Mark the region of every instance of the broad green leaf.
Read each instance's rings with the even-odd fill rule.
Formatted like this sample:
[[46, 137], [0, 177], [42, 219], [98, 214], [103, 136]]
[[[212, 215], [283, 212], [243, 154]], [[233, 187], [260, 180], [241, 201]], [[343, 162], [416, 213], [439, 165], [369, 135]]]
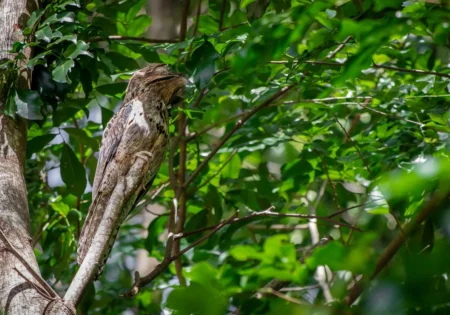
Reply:
[[57, 66], [55, 68], [52, 72], [53, 79], [57, 82], [66, 83], [70, 83], [70, 81], [68, 77], [68, 73], [74, 65], [74, 61], [71, 59], [69, 59], [62, 62]]
[[41, 107], [43, 103], [39, 95], [36, 91], [18, 90], [15, 99], [16, 106], [18, 115], [29, 120], [40, 120], [44, 118], [41, 113]]
[[78, 57], [80, 55], [86, 55], [92, 58], [94, 56], [88, 51], [89, 47], [89, 44], [88, 44], [83, 41], [79, 40], [76, 44], [72, 44], [68, 46], [68, 47], [64, 52], [64, 56], [69, 59], [74, 59]]
[[191, 57], [188, 61], [187, 66], [191, 71], [195, 81], [196, 86], [200, 89], [205, 87], [210, 81], [214, 74], [216, 70], [216, 61], [219, 57], [219, 55], [212, 44], [206, 40], [202, 45], [194, 51]]
[[26, 154], [27, 158], [30, 158], [34, 152], [35, 153], [40, 152], [45, 146], [55, 138], [56, 134], [47, 134], [39, 136], [33, 138], [27, 142], [27, 150]]
[[64, 128], [63, 130], [65, 131], [71, 136], [78, 141], [79, 145], [80, 144], [86, 145], [90, 147], [95, 151], [98, 151], [99, 147], [99, 145], [97, 141], [87, 134], [85, 130], [76, 128]]
[[80, 162], [71, 148], [66, 144], [64, 143], [61, 158], [61, 176], [64, 182], [67, 186], [68, 192], [76, 196], [80, 196], [83, 194], [87, 184], [85, 168]]

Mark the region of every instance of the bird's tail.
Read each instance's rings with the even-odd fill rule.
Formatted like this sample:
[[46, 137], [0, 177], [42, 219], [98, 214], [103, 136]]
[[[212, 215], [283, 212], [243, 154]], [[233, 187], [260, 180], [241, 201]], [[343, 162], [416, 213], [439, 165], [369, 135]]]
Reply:
[[88, 214], [85, 221], [81, 231], [78, 243], [77, 256], [77, 261], [79, 265], [81, 265], [91, 245], [93, 239], [101, 221], [104, 213], [105, 209], [101, 209], [102, 205], [100, 202], [100, 196], [96, 196], [91, 205], [89, 209]]
[[[102, 195], [100, 194], [96, 196], [91, 205], [80, 235], [77, 253], [77, 261], [80, 266], [87, 255], [87, 253], [98, 230], [100, 225], [104, 219], [103, 217], [110, 201], [108, 195]], [[116, 223], [116, 228], [114, 228], [109, 236], [106, 240], [108, 242], [107, 247], [100, 261], [94, 280], [97, 280], [101, 275], [117, 236], [121, 224], [126, 217], [121, 213]], [[125, 206], [126, 211], [129, 209]], [[115, 205], [119, 207], [123, 205]]]

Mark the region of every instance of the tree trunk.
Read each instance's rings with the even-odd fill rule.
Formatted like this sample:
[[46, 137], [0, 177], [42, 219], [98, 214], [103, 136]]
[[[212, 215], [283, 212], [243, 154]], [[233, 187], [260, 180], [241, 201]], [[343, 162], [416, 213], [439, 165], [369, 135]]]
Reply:
[[148, 15], [152, 16], [152, 24], [149, 29], [147, 33], [147, 38], [158, 39], [174, 39], [178, 36], [178, 32], [181, 8], [180, 4], [174, 0], [148, 0], [147, 4], [146, 9]]
[[[38, 292], [42, 287], [42, 283], [39, 283], [40, 273], [31, 243], [30, 232], [30, 221], [27, 200], [27, 191], [23, 173], [24, 169], [27, 127], [25, 122], [18, 117], [14, 118], [4, 115], [5, 96], [3, 86], [12, 83], [0, 81], [0, 91], [4, 92], [0, 94], [0, 314], [59, 314], [70, 313], [59, 298], [49, 298], [45, 291]], [[3, 52], [11, 49], [14, 42], [20, 40], [20, 30], [24, 28], [30, 12], [37, 7], [35, 1], [25, 0], [0, 0], [0, 60], [6, 58], [14, 58], [13, 55]], [[28, 87], [30, 82], [30, 74], [24, 68], [20, 72], [20, 77], [16, 83], [22, 87]], [[30, 58], [30, 50], [25, 52], [26, 57]]]

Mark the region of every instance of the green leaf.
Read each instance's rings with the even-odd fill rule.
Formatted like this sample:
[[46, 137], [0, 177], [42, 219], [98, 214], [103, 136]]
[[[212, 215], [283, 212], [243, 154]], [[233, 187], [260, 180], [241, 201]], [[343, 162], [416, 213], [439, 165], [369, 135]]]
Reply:
[[146, 15], [140, 15], [129, 23], [127, 30], [127, 35], [129, 36], [133, 36], [137, 37], [142, 35], [152, 23], [152, 18]]
[[63, 102], [57, 109], [54, 113], [53, 120], [53, 125], [58, 126], [62, 123], [75, 116], [75, 114], [81, 110], [83, 110], [88, 117], [89, 112], [86, 107], [92, 99], [77, 99], [71, 98], [73, 99], [68, 99]]
[[188, 68], [193, 74], [194, 79], [196, 86], [200, 89], [204, 88], [210, 81], [214, 74], [216, 70], [216, 60], [220, 57], [218, 53], [210, 42], [205, 41], [202, 46], [196, 49], [186, 64]]
[[227, 297], [217, 288], [206, 286], [193, 282], [187, 287], [175, 287], [170, 293], [167, 299], [167, 306], [169, 309], [176, 310], [178, 314], [200, 314], [217, 315], [226, 313]]
[[66, 217], [68, 214], [70, 210], [69, 206], [66, 204], [60, 201], [56, 202], [51, 203], [52, 208], [63, 217]]
[[45, 146], [55, 138], [56, 134], [44, 134], [46, 135], [37, 136], [33, 138], [27, 142], [27, 150], [26, 154], [27, 158], [30, 158], [34, 152], [35, 153], [40, 152]]
[[81, 196], [84, 192], [87, 182], [86, 177], [86, 173], [84, 167], [80, 162], [71, 148], [66, 144], [64, 143], [61, 158], [61, 175], [62, 179], [66, 185], [70, 193], [76, 196]]
[[46, 42], [50, 42], [52, 38], [52, 31], [50, 27], [48, 26], [44, 26], [44, 27], [38, 30], [35, 35], [37, 39], [41, 41], [42, 40]]
[[68, 77], [68, 73], [74, 65], [74, 61], [72, 59], [68, 59], [58, 65], [52, 72], [53, 79], [57, 82], [64, 83], [69, 83], [71, 82]]
[[86, 55], [92, 58], [93, 58], [93, 55], [88, 51], [89, 47], [89, 44], [88, 44], [83, 41], [79, 40], [76, 44], [72, 44], [68, 46], [68, 47], [64, 52], [64, 56], [69, 59], [74, 59], [78, 57], [80, 55]]
[[16, 106], [18, 115], [29, 120], [41, 120], [44, 118], [41, 113], [41, 107], [43, 104], [39, 94], [35, 91], [23, 90], [18, 90], [15, 99]]
[[64, 128], [64, 132], [65, 131], [72, 137], [77, 140], [78, 143], [81, 144], [86, 145], [90, 147], [95, 151], [99, 151], [99, 146], [98, 142], [87, 134], [85, 130], [76, 128]]
[[155, 49], [151, 46], [143, 46], [140, 50], [140, 52], [145, 60], [146, 61], [150, 63], [157, 63], [161, 62], [161, 61], [158, 54]]
[[207, 34], [214, 33], [218, 31], [219, 25], [217, 21], [212, 17], [208, 15], [203, 15], [199, 16], [198, 26], [198, 30], [202, 33]]
[[222, 173], [222, 177], [226, 178], [237, 179], [238, 179], [240, 174], [242, 162], [238, 154], [235, 154], [231, 159], [227, 165], [223, 168]]
[[436, 123], [440, 125], [447, 126], [448, 126], [448, 119], [448, 115], [446, 115], [447, 117], [445, 117], [442, 115], [430, 113], [427, 114], [429, 115], [431, 120]]

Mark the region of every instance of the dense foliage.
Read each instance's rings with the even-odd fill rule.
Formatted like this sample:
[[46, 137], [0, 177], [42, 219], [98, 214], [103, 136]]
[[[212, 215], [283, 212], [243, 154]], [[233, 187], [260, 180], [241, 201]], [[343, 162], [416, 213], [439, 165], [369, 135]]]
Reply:
[[[171, 133], [174, 150], [160, 170], [152, 194], [123, 227], [103, 277], [90, 290], [79, 309], [91, 313], [118, 314], [128, 309], [140, 314], [156, 314], [167, 308], [177, 314], [222, 314], [239, 307], [242, 313], [311, 314], [330, 314], [336, 311], [371, 314], [450, 313], [450, 241], [450, 214], [448, 206], [440, 206], [411, 232], [406, 225], [448, 192], [450, 164], [448, 156], [450, 81], [449, 59], [450, 11], [439, 1], [362, 0], [350, 1], [290, 0], [193, 1], [187, 9], [187, 31], [184, 35], [184, 20], [180, 19], [182, 38], [157, 44], [141, 37], [153, 21], [141, 10], [146, 1], [48, 0], [32, 14], [24, 31], [28, 41], [14, 44], [17, 59], [1, 64], [3, 82], [12, 82], [25, 47], [34, 47], [34, 57], [25, 64], [33, 71], [32, 90], [16, 90], [13, 83], [3, 86], [8, 96], [7, 112], [29, 119], [26, 174], [35, 250], [44, 278], [63, 293], [76, 271], [75, 256], [78, 235], [91, 200], [90, 192], [103, 128], [121, 103], [130, 74], [147, 63], [162, 62], [189, 76], [191, 81], [184, 94], [184, 103], [172, 111]], [[147, 226], [140, 224], [149, 204], [161, 204], [169, 213], [176, 193], [178, 189], [178, 222], [186, 223], [175, 232], [188, 232], [219, 224], [239, 211], [240, 218], [257, 212], [248, 219], [227, 225], [181, 257], [183, 276], [177, 276], [174, 263], [133, 299], [117, 298], [133, 284], [135, 250], [145, 249], [150, 256], [162, 260], [165, 249], [168, 215], [159, 215]], [[401, 233], [410, 233], [390, 263], [380, 261], [388, 247]], [[365, 280], [361, 298], [351, 309], [345, 301], [352, 285], [363, 276]], [[280, 293], [261, 289], [273, 278], [288, 282]], [[328, 234], [334, 239], [314, 249], [306, 260], [300, 260], [315, 242]], [[182, 249], [211, 231], [207, 230], [181, 239]], [[267, 209], [280, 214], [318, 215], [317, 219], [260, 214]], [[373, 281], [368, 282], [375, 269], [381, 271]]]

